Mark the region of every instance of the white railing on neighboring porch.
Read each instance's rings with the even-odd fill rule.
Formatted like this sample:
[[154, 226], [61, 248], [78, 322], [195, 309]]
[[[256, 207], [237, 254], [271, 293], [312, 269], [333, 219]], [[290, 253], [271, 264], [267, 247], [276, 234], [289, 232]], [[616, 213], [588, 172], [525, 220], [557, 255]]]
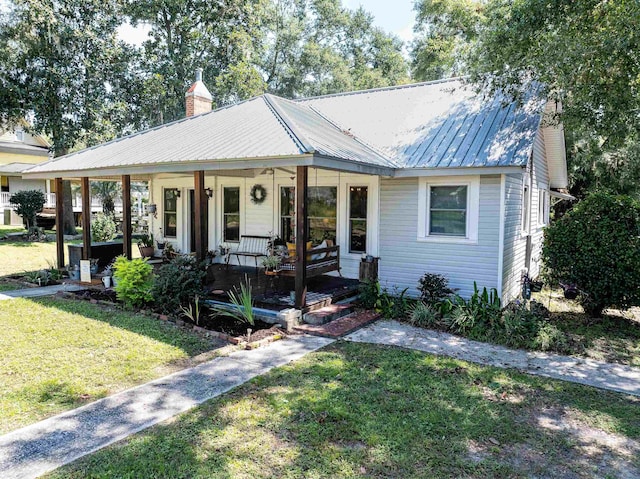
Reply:
[[[4, 208], [11, 207], [9, 200], [13, 193], [7, 192], [0, 192], [0, 208]], [[45, 193], [45, 201], [44, 208], [54, 208], [56, 204], [55, 197], [55, 193]]]

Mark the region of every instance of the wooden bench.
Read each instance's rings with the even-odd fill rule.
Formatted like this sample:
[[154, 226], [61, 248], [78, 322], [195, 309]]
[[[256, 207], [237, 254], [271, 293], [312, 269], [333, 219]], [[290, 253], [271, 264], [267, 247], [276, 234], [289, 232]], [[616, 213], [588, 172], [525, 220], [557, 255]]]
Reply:
[[255, 258], [254, 259], [256, 268], [258, 268], [258, 258], [267, 257], [268, 253], [269, 243], [271, 238], [268, 236], [253, 236], [247, 235], [241, 237], [240, 241], [237, 248], [228, 254], [226, 263], [228, 267], [231, 256], [235, 255], [240, 265], [240, 256]]
[[[308, 259], [306, 267], [306, 275], [308, 279], [332, 271], [338, 271], [341, 277], [340, 268], [340, 257], [339, 253], [340, 245], [323, 248], [311, 249], [307, 250], [308, 256], [312, 257], [318, 254], [325, 254], [324, 257], [316, 259]], [[281, 276], [288, 277], [295, 277], [296, 270], [295, 259], [282, 263], [276, 273]]]

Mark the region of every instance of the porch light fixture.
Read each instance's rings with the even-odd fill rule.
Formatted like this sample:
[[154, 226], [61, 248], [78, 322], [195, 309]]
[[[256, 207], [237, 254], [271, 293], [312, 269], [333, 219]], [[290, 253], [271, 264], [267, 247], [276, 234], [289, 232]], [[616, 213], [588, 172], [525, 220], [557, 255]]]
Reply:
[[213, 190], [210, 188], [205, 188], [205, 192], [208, 198], [212, 198], [213, 194]]
[[182, 197], [181, 196], [181, 190], [179, 189], [175, 189], [175, 196], [178, 198]]

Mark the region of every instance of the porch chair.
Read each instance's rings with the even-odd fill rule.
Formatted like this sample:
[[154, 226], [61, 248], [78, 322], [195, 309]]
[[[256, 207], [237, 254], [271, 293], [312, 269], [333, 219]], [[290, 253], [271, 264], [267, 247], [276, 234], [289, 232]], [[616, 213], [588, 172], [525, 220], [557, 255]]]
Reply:
[[240, 263], [240, 256], [249, 257], [253, 257], [255, 262], [256, 270], [258, 267], [258, 258], [267, 257], [268, 255], [269, 242], [271, 238], [268, 236], [260, 236], [242, 235], [238, 247], [227, 255], [226, 265], [228, 267], [231, 256], [235, 255], [238, 260], [239, 265]]

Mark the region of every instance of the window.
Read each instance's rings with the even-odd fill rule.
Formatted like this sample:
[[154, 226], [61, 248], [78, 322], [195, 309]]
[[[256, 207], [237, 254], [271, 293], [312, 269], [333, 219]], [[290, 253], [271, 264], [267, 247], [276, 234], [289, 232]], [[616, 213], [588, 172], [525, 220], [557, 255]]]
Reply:
[[368, 187], [349, 187], [349, 253], [365, 253], [367, 244], [367, 207]]
[[538, 195], [538, 225], [545, 225], [548, 223], [548, 219], [549, 197], [545, 186], [539, 186]]
[[[426, 241], [450, 243], [477, 243], [478, 235], [480, 193], [480, 176], [460, 176], [453, 178], [423, 177], [419, 179], [418, 211], [417, 232], [419, 241]], [[398, 204], [398, 214], [404, 214], [403, 208], [407, 208], [407, 205]]]
[[321, 187], [308, 187], [308, 221], [307, 228], [308, 238], [315, 244], [319, 244], [325, 239], [329, 239], [336, 243], [337, 217], [337, 187], [319, 186]]
[[228, 242], [238, 242], [240, 239], [240, 187], [223, 187], [223, 241]]
[[294, 242], [295, 232], [295, 187], [280, 187], [280, 237], [287, 242]]
[[163, 194], [164, 198], [163, 213], [164, 218], [163, 229], [165, 236], [174, 238], [177, 237], [177, 207], [178, 189], [164, 189]]
[[440, 235], [466, 237], [467, 199], [467, 186], [462, 185], [458, 186], [430, 186], [429, 211], [429, 235]]
[[531, 197], [530, 186], [530, 179], [527, 173], [523, 179], [522, 202], [522, 220], [521, 224], [523, 235], [529, 235], [530, 215], [531, 217], [530, 208]]

